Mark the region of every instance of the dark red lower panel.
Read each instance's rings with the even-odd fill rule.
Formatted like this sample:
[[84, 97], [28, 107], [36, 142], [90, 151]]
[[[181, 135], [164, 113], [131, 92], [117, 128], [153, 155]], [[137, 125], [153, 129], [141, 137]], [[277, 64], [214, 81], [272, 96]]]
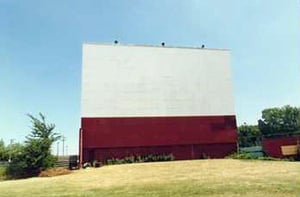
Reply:
[[264, 152], [269, 156], [274, 157], [281, 158], [286, 157], [282, 154], [281, 150], [281, 146], [294, 145], [296, 145], [298, 140], [299, 142], [300, 140], [300, 136], [294, 136], [292, 137], [271, 138], [267, 138], [263, 139], [262, 143]]
[[219, 143], [229, 143], [236, 142], [237, 137], [235, 116], [201, 116], [197, 117], [148, 117], [126, 118], [82, 118], [82, 122], [81, 126], [83, 133], [83, 148], [101, 147], [103, 148], [112, 147], [125, 147], [156, 146], [174, 145], [183, 144], [196, 144]]
[[83, 117], [81, 121], [83, 161], [90, 161], [95, 159], [103, 161], [105, 159], [113, 157], [124, 157], [133, 154], [143, 155], [150, 154], [164, 154], [173, 153], [176, 159], [195, 159], [200, 158], [204, 155], [212, 157], [223, 157], [236, 150], [236, 145], [237, 137], [235, 116], [186, 116], [182, 117], [146, 117], [114, 118], [87, 118]]
[[84, 149], [84, 162], [91, 162], [95, 160], [104, 162], [110, 158], [123, 158], [127, 156], [138, 155], [143, 156], [151, 154], [157, 155], [168, 154], [173, 154], [176, 160], [198, 159], [207, 158], [222, 158], [236, 151], [237, 147], [236, 148], [236, 143], [228, 143], [224, 144], [208, 144], [186, 145], [164, 146], [142, 147], [137, 147], [115, 148], [94, 148]]

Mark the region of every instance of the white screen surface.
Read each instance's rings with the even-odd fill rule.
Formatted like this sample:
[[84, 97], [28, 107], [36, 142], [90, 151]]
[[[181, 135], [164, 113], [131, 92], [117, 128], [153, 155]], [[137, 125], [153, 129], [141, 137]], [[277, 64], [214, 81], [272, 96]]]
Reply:
[[195, 49], [196, 48], [179, 48], [136, 46], [85, 44], [83, 45], [82, 86], [82, 117], [124, 117], [167, 116], [185, 116], [218, 115], [234, 115], [234, 105], [232, 85], [230, 69], [230, 54], [228, 50]]

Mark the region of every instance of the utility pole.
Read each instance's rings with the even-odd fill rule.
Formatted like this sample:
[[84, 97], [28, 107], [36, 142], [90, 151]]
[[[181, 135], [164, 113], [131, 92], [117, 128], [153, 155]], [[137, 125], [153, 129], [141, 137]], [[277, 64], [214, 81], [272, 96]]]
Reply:
[[59, 141], [57, 141], [57, 158], [59, 155]]
[[66, 145], [66, 154], [68, 157], [68, 145]]
[[65, 153], [64, 155], [65, 150], [64, 152], [65, 148], [65, 147], [64, 143], [66, 139], [65, 136], [62, 136], [62, 154], [64, 157]]
[[12, 145], [14, 141], [14, 139], [10, 139], [10, 143], [9, 154], [9, 161], [7, 162], [11, 162], [12, 156]]

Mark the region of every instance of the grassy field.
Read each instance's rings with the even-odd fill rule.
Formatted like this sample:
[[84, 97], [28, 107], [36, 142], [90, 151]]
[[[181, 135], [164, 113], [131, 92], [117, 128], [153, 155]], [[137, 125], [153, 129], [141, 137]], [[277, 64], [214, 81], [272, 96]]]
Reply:
[[279, 196], [290, 197], [300, 196], [300, 162], [266, 161], [254, 161], [221, 159], [219, 160], [204, 160], [182, 161], [159, 163], [149, 163], [107, 166], [95, 169], [78, 170], [71, 174], [49, 178], [32, 178], [23, 180], [5, 181], [0, 181], [0, 196], [3, 197], [9, 196], [13, 197], [20, 196], [24, 197], [43, 196], [90, 196], [94, 197], [105, 196], [119, 197], [144, 196], [170, 196], [174, 197], [185, 196], [216, 196], [220, 197], [224, 196], [265, 197], [275, 197]]

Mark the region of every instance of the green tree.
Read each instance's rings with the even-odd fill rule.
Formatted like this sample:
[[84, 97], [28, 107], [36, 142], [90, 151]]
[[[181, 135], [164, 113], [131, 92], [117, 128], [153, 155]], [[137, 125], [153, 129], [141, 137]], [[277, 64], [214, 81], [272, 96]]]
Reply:
[[293, 133], [299, 130], [300, 122], [299, 123], [300, 117], [300, 112], [299, 108], [287, 105], [280, 108], [277, 107], [273, 108], [269, 108], [262, 111], [262, 119], [259, 120], [258, 123], [259, 128], [264, 135], [266, 136], [270, 136], [278, 134], [286, 134], [288, 135]]
[[238, 127], [238, 134], [239, 146], [241, 147], [245, 147], [256, 146], [260, 144], [261, 142], [261, 133], [257, 125], [247, 125], [245, 122], [244, 124]]
[[19, 154], [22, 144], [14, 142], [9, 143], [11, 144], [5, 145], [5, 144], [3, 140], [1, 138], [0, 143], [0, 161], [9, 161], [9, 159], [14, 157], [18, 154]]
[[54, 166], [56, 159], [51, 153], [51, 145], [56, 141], [60, 139], [60, 135], [58, 133], [54, 132], [55, 126], [54, 124], [47, 124], [44, 114], [39, 113], [39, 119], [29, 114], [28, 116], [31, 120], [32, 125], [31, 129], [31, 133], [27, 137], [24, 146], [20, 152], [13, 158], [9, 166], [7, 171], [9, 176], [18, 177], [22, 177], [33, 176], [38, 175], [41, 171], [49, 168]]
[[6, 148], [7, 150], [7, 154], [8, 160], [13, 158], [15, 157], [22, 152], [23, 148], [23, 145], [22, 144], [17, 142], [12, 142], [14, 143], [10, 143]]
[[8, 152], [4, 142], [2, 138], [0, 141], [0, 161], [7, 161], [8, 159]]
[[45, 116], [41, 113], [39, 113], [40, 119], [37, 118], [28, 113], [28, 115], [31, 120], [32, 125], [31, 129], [32, 129], [30, 134], [26, 137], [27, 141], [25, 142], [27, 143], [33, 140], [40, 140], [47, 143], [51, 145], [54, 142], [60, 139], [61, 137], [59, 134], [59, 133], [54, 132], [55, 126], [55, 124], [47, 124], [46, 121]]

